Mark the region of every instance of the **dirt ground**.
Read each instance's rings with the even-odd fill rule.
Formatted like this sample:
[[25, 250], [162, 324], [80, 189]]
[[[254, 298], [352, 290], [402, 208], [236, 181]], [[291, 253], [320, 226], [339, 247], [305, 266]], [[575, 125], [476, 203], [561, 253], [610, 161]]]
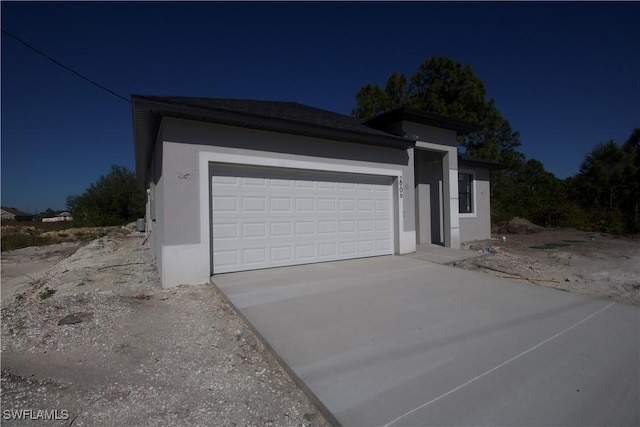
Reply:
[[[520, 278], [541, 286], [553, 287], [561, 290], [605, 298], [632, 305], [640, 306], [640, 243], [639, 239], [616, 237], [599, 233], [590, 233], [567, 229], [545, 229], [537, 227], [538, 232], [519, 234], [494, 234], [492, 239], [464, 244], [463, 248], [488, 253], [482, 257], [457, 263], [457, 267], [473, 270], [480, 270], [499, 277]], [[504, 235], [506, 242], [501, 242]]]
[[75, 253], [78, 249], [86, 244], [82, 242], [66, 242], [52, 245], [25, 248], [3, 253], [0, 259], [0, 270], [2, 275], [1, 298], [3, 307], [6, 302], [12, 301], [11, 297], [15, 294], [23, 292], [29, 288], [30, 284], [37, 280], [37, 276], [64, 259]]
[[[131, 236], [125, 233], [112, 234], [81, 246], [72, 254], [73, 246], [29, 248], [2, 253], [2, 364], [1, 387], [2, 425], [57, 425], [72, 426], [117, 425], [135, 426], [204, 425], [266, 425], [327, 426], [327, 422], [211, 284], [204, 283], [162, 290], [151, 252], [143, 236]], [[5, 410], [31, 410], [24, 420], [10, 419]], [[22, 278], [22, 285], [5, 292], [5, 273], [7, 281]], [[30, 271], [24, 264], [34, 260], [35, 271]], [[43, 421], [43, 416], [57, 416], [58, 420]]]
[[[211, 284], [198, 284], [162, 290], [154, 260], [144, 236], [132, 234], [130, 229], [115, 230], [105, 237], [86, 243], [67, 243], [2, 252], [2, 349], [1, 402], [3, 410], [32, 410], [29, 417], [37, 417], [39, 410], [58, 411], [59, 421], [5, 419], [3, 411], [1, 425], [142, 425], [294, 425], [327, 426], [323, 417]], [[542, 230], [536, 233], [514, 234], [495, 234], [493, 239], [466, 244], [466, 249], [485, 252], [483, 257], [457, 263], [457, 267], [480, 271], [502, 277], [519, 278], [537, 284], [640, 306], [640, 241], [571, 230]]]

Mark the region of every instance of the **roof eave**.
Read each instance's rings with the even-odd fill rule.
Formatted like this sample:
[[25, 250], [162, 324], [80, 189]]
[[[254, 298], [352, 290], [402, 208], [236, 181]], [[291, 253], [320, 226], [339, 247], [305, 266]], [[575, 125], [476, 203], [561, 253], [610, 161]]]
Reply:
[[458, 153], [458, 158], [460, 166], [461, 165], [482, 168], [490, 170], [497, 170], [506, 169], [509, 167], [502, 163], [483, 159], [470, 156], [462, 153]]
[[393, 148], [398, 149], [406, 149], [415, 145], [414, 141], [391, 135], [375, 135], [288, 120], [260, 116], [248, 113], [235, 112], [221, 109], [195, 107], [176, 103], [160, 101], [134, 95], [132, 101], [136, 171], [139, 185], [143, 188], [147, 185], [147, 172], [151, 165], [151, 154], [156, 141], [160, 123], [163, 117], [169, 117], [201, 121], [232, 126], [290, 134]]
[[423, 111], [411, 108], [402, 107], [397, 109], [389, 111], [367, 121], [366, 123], [373, 126], [384, 124], [388, 124], [402, 120], [409, 121], [451, 130], [455, 131], [459, 135], [464, 135], [481, 130], [481, 127], [475, 124], [460, 120], [447, 118], [438, 114]]

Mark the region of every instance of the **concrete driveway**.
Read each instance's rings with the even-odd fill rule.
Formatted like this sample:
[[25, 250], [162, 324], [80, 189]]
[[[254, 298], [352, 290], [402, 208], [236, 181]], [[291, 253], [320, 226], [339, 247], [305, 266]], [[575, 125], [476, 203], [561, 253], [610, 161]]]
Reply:
[[349, 426], [499, 425], [504, 426], [529, 426], [640, 425], [640, 310], [635, 307], [471, 272], [406, 257], [388, 256], [374, 258], [216, 275], [213, 281], [257, 331], [333, 422]]

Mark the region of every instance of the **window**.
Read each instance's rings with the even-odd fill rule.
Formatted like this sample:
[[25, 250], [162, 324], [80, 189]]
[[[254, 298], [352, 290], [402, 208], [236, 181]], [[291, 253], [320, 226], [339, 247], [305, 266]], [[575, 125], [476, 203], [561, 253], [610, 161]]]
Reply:
[[474, 173], [469, 173], [459, 172], [458, 177], [459, 201], [459, 214], [474, 214]]

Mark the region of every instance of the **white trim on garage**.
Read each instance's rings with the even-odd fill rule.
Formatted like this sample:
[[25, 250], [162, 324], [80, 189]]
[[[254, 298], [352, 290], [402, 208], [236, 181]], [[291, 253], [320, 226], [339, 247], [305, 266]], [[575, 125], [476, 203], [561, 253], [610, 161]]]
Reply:
[[392, 178], [386, 176], [353, 174], [230, 164], [211, 163], [212, 179], [212, 234], [213, 274], [330, 261], [394, 254]]
[[[293, 169], [298, 169], [314, 171], [386, 176], [393, 178], [393, 210], [398, 214], [394, 216], [394, 246], [393, 253], [404, 253], [411, 249], [409, 240], [404, 237], [403, 227], [404, 207], [398, 191], [398, 179], [403, 180], [403, 174], [401, 169], [384, 168], [355, 165], [339, 164], [302, 160], [282, 159], [258, 156], [209, 152], [202, 150], [199, 154], [200, 213], [200, 229], [201, 237], [200, 248], [205, 248], [210, 264], [211, 242], [210, 226], [211, 222], [210, 217], [211, 177], [209, 167], [210, 163], [223, 163]], [[415, 251], [415, 240], [412, 245]]]

